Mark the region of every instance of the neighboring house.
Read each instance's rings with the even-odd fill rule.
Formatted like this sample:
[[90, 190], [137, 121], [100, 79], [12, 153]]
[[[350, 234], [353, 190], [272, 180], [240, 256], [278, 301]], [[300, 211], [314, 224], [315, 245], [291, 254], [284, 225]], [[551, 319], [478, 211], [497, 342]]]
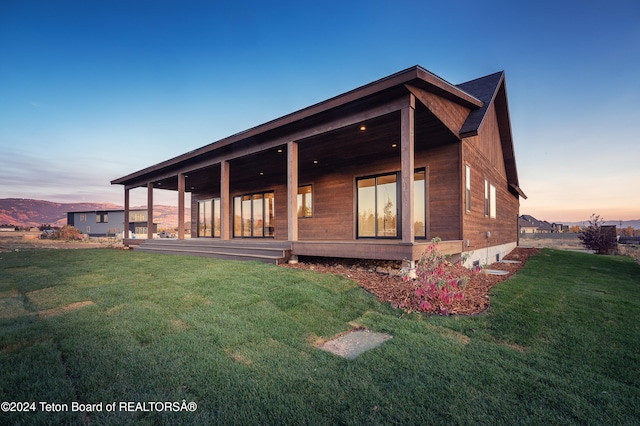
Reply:
[[521, 235], [522, 234], [535, 234], [538, 230], [537, 226], [526, 220], [521, 217], [519, 217], [518, 222]]
[[[520, 228], [522, 233], [544, 233], [561, 232], [555, 228], [557, 227], [546, 221], [541, 221], [530, 215], [522, 215], [519, 219]], [[526, 230], [527, 232], [522, 231]]]
[[[102, 211], [75, 211], [67, 213], [67, 224], [73, 226], [85, 234], [91, 237], [118, 236], [123, 235], [125, 210], [104, 210]], [[148, 210], [130, 210], [128, 223], [131, 236], [138, 234], [145, 238], [148, 233]], [[153, 224], [152, 228], [153, 233], [157, 233], [157, 224]]]
[[[408, 260], [417, 260], [433, 237], [440, 237], [441, 249], [450, 254], [468, 253], [469, 261], [492, 261], [505, 255], [517, 245], [519, 198], [525, 197], [519, 186], [512, 136], [504, 72], [499, 72], [454, 86], [418, 65], [309, 107], [112, 181], [124, 186], [126, 210], [131, 189], [147, 187], [148, 205], [153, 209], [153, 188], [177, 191], [179, 223], [184, 223], [185, 192], [191, 193], [192, 236], [226, 241], [243, 239], [249, 244], [270, 240], [290, 242], [292, 255]], [[179, 239], [184, 239], [184, 226], [180, 224]]]
[[0, 225], [0, 232], [13, 232], [16, 230], [14, 225], [10, 225], [2, 224], [4, 225]]

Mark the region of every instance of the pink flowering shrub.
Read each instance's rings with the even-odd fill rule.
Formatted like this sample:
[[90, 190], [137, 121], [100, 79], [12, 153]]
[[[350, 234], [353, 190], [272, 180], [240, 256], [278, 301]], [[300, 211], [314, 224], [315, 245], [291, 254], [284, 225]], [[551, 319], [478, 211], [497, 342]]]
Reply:
[[448, 262], [447, 257], [438, 250], [439, 239], [435, 238], [416, 263], [415, 272], [415, 278], [411, 278], [406, 273], [404, 277], [406, 281], [413, 279], [415, 286], [415, 293], [419, 300], [419, 309], [423, 311], [430, 311], [433, 307], [432, 302], [440, 306], [440, 314], [448, 315], [448, 309], [441, 305], [449, 305], [455, 300], [462, 300], [463, 296], [462, 289], [475, 272], [464, 267], [461, 261], [454, 263]]

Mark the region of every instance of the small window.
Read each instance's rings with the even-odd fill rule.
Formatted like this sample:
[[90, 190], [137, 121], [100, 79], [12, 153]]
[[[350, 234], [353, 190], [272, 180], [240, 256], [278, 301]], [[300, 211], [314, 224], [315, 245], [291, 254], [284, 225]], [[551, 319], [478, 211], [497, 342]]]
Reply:
[[489, 216], [489, 185], [487, 180], [485, 180], [484, 183], [484, 214], [485, 216]]
[[312, 217], [313, 210], [312, 207], [312, 187], [313, 186], [309, 185], [298, 187], [297, 206], [298, 204], [298, 217], [304, 218], [305, 217]]
[[466, 209], [467, 211], [471, 211], [471, 167], [468, 165], [466, 165]]
[[87, 219], [86, 214], [80, 214], [79, 218], [80, 222], [86, 222]]
[[496, 218], [496, 189], [494, 185], [490, 185], [490, 217], [492, 218]]
[[96, 223], [108, 223], [108, 213], [106, 212], [100, 212], [96, 213]]

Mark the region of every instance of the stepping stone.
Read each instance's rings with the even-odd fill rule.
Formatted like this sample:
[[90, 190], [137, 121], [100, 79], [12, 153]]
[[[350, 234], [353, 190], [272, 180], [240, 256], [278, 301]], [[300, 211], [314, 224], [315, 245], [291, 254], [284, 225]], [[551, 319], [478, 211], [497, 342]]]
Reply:
[[339, 356], [349, 359], [354, 359], [364, 352], [379, 346], [386, 341], [393, 337], [388, 334], [370, 331], [371, 330], [354, 330], [326, 342], [319, 346], [320, 349], [327, 351]]
[[487, 273], [490, 275], [505, 275], [509, 274], [509, 271], [497, 270], [491, 269], [487, 269], [486, 272]]

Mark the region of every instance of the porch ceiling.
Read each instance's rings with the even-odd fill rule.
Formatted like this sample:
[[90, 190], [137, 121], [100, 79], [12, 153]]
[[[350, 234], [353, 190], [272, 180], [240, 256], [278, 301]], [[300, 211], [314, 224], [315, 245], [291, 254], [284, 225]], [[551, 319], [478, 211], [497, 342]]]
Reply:
[[[311, 168], [338, 169], [352, 165], [356, 162], [365, 163], [382, 158], [396, 157], [400, 159], [400, 112], [396, 111], [382, 116], [304, 139], [299, 141], [299, 170], [306, 170]], [[285, 144], [230, 160], [230, 177], [233, 186], [243, 187], [253, 185], [257, 179], [272, 182], [286, 181], [287, 149]], [[443, 123], [419, 102], [416, 107], [415, 124], [415, 145], [417, 151], [457, 141]], [[220, 163], [209, 165], [185, 172], [185, 190], [189, 192], [206, 190], [213, 191], [219, 190], [220, 176]], [[161, 189], [178, 190], [178, 176], [169, 174], [154, 181], [154, 187]], [[249, 146], [259, 144], [258, 140], [254, 138], [236, 144], [236, 149], [243, 150]], [[198, 164], [206, 163], [206, 159], [200, 158]]]

